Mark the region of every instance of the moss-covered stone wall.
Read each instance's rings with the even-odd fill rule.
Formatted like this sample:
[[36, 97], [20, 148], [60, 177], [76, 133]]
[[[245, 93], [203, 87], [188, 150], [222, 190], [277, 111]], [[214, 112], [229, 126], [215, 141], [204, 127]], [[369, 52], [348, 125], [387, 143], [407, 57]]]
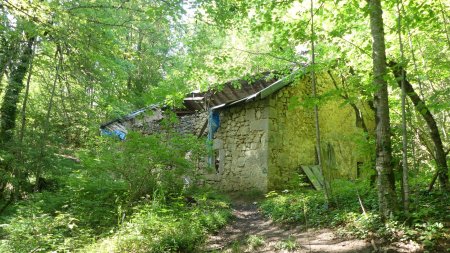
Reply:
[[269, 156], [268, 165], [269, 169], [268, 176], [268, 189], [279, 189], [288, 188], [286, 187], [298, 172], [299, 165], [304, 164], [315, 164], [315, 153], [314, 149], [315, 141], [314, 122], [313, 111], [299, 106], [289, 109], [290, 104], [302, 94], [306, 94], [310, 89], [306, 83], [285, 87], [276, 93], [271, 95], [269, 99]]
[[[314, 109], [310, 102], [306, 102], [311, 93], [311, 80], [306, 77], [301, 80], [282, 89], [269, 97], [269, 118], [268, 169], [268, 189], [282, 189], [287, 188], [293, 183], [301, 165], [317, 164], [317, 157], [315, 149], [316, 144], [314, 116]], [[370, 156], [361, 151], [360, 145], [366, 142], [362, 129], [355, 126], [356, 118], [354, 110], [343, 99], [336, 95], [331, 95], [334, 88], [330, 78], [325, 75], [319, 75], [317, 81], [319, 95], [330, 94], [321, 100], [319, 107], [319, 118], [321, 135], [322, 159], [326, 178], [357, 178], [357, 163], [370, 162]], [[369, 128], [373, 126], [373, 116], [360, 104]]]

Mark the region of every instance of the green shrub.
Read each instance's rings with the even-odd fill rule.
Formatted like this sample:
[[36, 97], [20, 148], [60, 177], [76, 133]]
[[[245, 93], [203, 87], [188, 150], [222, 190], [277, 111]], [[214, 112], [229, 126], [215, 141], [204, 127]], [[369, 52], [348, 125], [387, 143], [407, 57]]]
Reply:
[[127, 189], [124, 183], [113, 179], [106, 174], [96, 173], [91, 174], [87, 170], [79, 169], [67, 174], [59, 180], [60, 190], [50, 192], [46, 191], [29, 195], [27, 199], [17, 203], [13, 207], [14, 211], [10, 216], [3, 219], [4, 224], [0, 230], [0, 252], [37, 252], [60, 251], [70, 251], [80, 247], [84, 244], [92, 242], [93, 238], [100, 236], [104, 233], [108, 233], [117, 223], [119, 200], [125, 198]]
[[361, 208], [358, 199], [358, 195], [364, 203], [365, 208], [369, 210], [376, 209], [376, 195], [370, 189], [368, 184], [364, 182], [358, 182], [336, 181], [332, 183], [333, 193], [333, 197], [330, 201], [330, 208], [322, 192], [309, 189], [303, 189], [296, 191], [281, 193], [271, 192], [266, 195], [266, 199], [261, 205], [262, 212], [276, 221], [291, 223], [303, 223], [307, 222], [309, 226], [322, 226], [339, 225], [345, 223], [346, 221], [342, 214], [349, 212], [360, 213]]
[[209, 199], [203, 195], [194, 197], [199, 200], [196, 205], [191, 206], [180, 200], [176, 200], [168, 204], [153, 202], [137, 208], [138, 210], [128, 222], [124, 223], [120, 229], [112, 236], [95, 244], [86, 247], [83, 252], [110, 252], [111, 250], [115, 252], [197, 252], [204, 241], [207, 233], [216, 231], [227, 223], [231, 216], [229, 205], [226, 201], [221, 200]]
[[[45, 174], [50, 170], [44, 170], [42, 176], [55, 182], [54, 188], [37, 193], [26, 193], [23, 200], [11, 205], [7, 216], [0, 217], [0, 252], [72, 252], [88, 244], [86, 251], [103, 251], [108, 252], [112, 249], [123, 252], [192, 252], [201, 245], [207, 233], [215, 231], [226, 224], [230, 216], [228, 202], [212, 192], [195, 193], [196, 202], [188, 204], [183, 197], [194, 193], [195, 187], [185, 184], [188, 176], [191, 182], [196, 180], [198, 167], [205, 157], [205, 141], [193, 136], [177, 134], [169, 130], [163, 134], [145, 135], [129, 132], [126, 141], [121, 141], [111, 138], [99, 138], [89, 144], [86, 151], [79, 151], [80, 164], [61, 158], [53, 163], [51, 173]], [[105, 237], [109, 239], [101, 240], [102, 246], [93, 242]]]
[[90, 229], [79, 226], [79, 220], [69, 213], [58, 212], [52, 215], [45, 213], [38, 209], [33, 209], [25, 210], [21, 209], [14, 218], [12, 218], [9, 224], [4, 227], [5, 232], [7, 235], [7, 240], [3, 240], [0, 244], [0, 252], [43, 252], [73, 250], [90, 239], [92, 232]]
[[94, 153], [88, 153], [85, 158], [87, 167], [94, 170], [100, 169], [111, 173], [114, 177], [127, 183], [128, 187], [129, 195], [131, 201], [139, 201], [141, 197], [152, 196], [158, 190], [161, 197], [170, 196], [179, 196], [186, 186], [185, 178], [189, 176], [191, 180], [196, 179], [198, 166], [199, 161], [205, 157], [205, 142], [194, 136], [188, 135], [182, 135], [173, 132], [149, 135], [145, 135], [134, 132], [127, 133], [127, 140], [122, 142], [109, 138], [103, 138]]

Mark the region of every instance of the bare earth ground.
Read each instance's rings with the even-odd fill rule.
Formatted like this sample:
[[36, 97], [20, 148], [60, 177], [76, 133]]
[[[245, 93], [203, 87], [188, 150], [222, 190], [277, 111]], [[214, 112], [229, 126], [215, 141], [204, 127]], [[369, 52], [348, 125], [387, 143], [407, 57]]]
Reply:
[[[301, 253], [306, 252], [341, 253], [359, 252], [366, 253], [375, 252], [375, 249], [370, 242], [356, 239], [345, 239], [339, 238], [331, 229], [308, 229], [297, 227], [289, 227], [276, 224], [262, 216], [255, 203], [239, 200], [234, 202], [233, 207], [234, 220], [217, 234], [210, 236], [204, 249], [205, 252], [220, 252], [227, 253], [250, 252], [297, 252]], [[412, 248], [408, 245], [400, 246], [393, 247], [387, 247], [376, 251], [377, 252], [418, 252], [417, 249]]]

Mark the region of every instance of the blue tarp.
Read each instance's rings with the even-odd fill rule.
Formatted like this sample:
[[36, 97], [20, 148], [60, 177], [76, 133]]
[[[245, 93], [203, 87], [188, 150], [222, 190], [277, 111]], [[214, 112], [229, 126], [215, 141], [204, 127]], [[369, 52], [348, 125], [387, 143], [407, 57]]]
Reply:
[[220, 117], [218, 112], [210, 110], [209, 112], [208, 121], [208, 145], [210, 150], [209, 151], [211, 152], [208, 158], [208, 163], [211, 167], [214, 163], [213, 162], [214, 156], [212, 150], [212, 142], [214, 137], [215, 131], [216, 133], [220, 126]]
[[101, 133], [102, 135], [111, 136], [116, 136], [121, 140], [125, 140], [126, 136], [126, 133], [125, 133], [121, 131], [116, 129], [116, 130], [111, 131], [107, 129], [101, 129]]
[[212, 141], [214, 137], [214, 133], [217, 132], [217, 131], [220, 126], [220, 120], [219, 113], [215, 111], [210, 111], [209, 116], [208, 122], [209, 122], [208, 126], [209, 126], [208, 136], [208, 140], [211, 141]]

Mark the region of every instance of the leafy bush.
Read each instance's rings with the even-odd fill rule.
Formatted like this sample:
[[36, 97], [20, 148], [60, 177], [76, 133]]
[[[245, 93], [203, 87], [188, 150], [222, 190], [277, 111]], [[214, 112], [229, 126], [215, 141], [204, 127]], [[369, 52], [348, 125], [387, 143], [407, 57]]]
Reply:
[[[72, 251], [83, 247], [102, 237], [109, 236], [109, 238], [85, 248], [84, 252], [110, 252], [108, 248], [120, 252], [194, 252], [203, 242], [207, 233], [216, 231], [227, 223], [231, 215], [228, 201], [222, 197], [211, 192], [194, 194], [195, 203], [189, 204], [183, 197], [175, 198], [166, 198], [164, 202], [160, 200], [144, 200], [127, 212], [120, 208], [120, 203], [114, 201], [121, 197], [114, 194], [114, 190], [125, 192], [123, 187], [105, 184], [96, 191], [86, 183], [76, 188], [71, 184], [70, 191], [57, 194], [46, 192], [33, 195], [29, 200], [18, 205], [15, 215], [10, 218], [6, 224], [0, 227], [0, 252], [29, 252]], [[125, 214], [134, 212], [128, 220]], [[90, 195], [91, 189], [99, 198]], [[98, 185], [97, 181], [89, 182]], [[88, 198], [82, 200], [77, 198]], [[122, 223], [124, 217], [126, 221]]]
[[79, 220], [69, 213], [64, 213], [58, 212], [54, 215], [45, 214], [40, 210], [28, 210], [30, 211], [21, 210], [4, 228], [8, 238], [0, 243], [0, 252], [43, 252], [73, 250], [90, 239], [92, 232], [89, 228], [79, 226]]
[[89, 168], [95, 169], [100, 168], [104, 171], [108, 171], [119, 180], [122, 180], [128, 184], [128, 188], [130, 200], [135, 201], [147, 195], [152, 196], [157, 190], [161, 196], [172, 195], [178, 196], [182, 192], [186, 184], [187, 177], [191, 180], [197, 177], [197, 162], [204, 158], [205, 143], [194, 136], [188, 135], [182, 135], [171, 132], [159, 134], [145, 135], [135, 132], [127, 133], [127, 141], [119, 142], [111, 138], [106, 138], [100, 139], [101, 143], [94, 154], [89, 154], [85, 159]]
[[216, 231], [227, 223], [231, 215], [228, 202], [225, 200], [212, 199], [203, 194], [195, 197], [197, 203], [191, 206], [183, 200], [179, 199], [166, 204], [155, 201], [149, 203], [138, 207], [136, 212], [130, 220], [122, 225], [121, 227], [115, 234], [108, 238], [85, 248], [83, 252], [193, 252], [197, 252], [204, 241], [206, 233]]

